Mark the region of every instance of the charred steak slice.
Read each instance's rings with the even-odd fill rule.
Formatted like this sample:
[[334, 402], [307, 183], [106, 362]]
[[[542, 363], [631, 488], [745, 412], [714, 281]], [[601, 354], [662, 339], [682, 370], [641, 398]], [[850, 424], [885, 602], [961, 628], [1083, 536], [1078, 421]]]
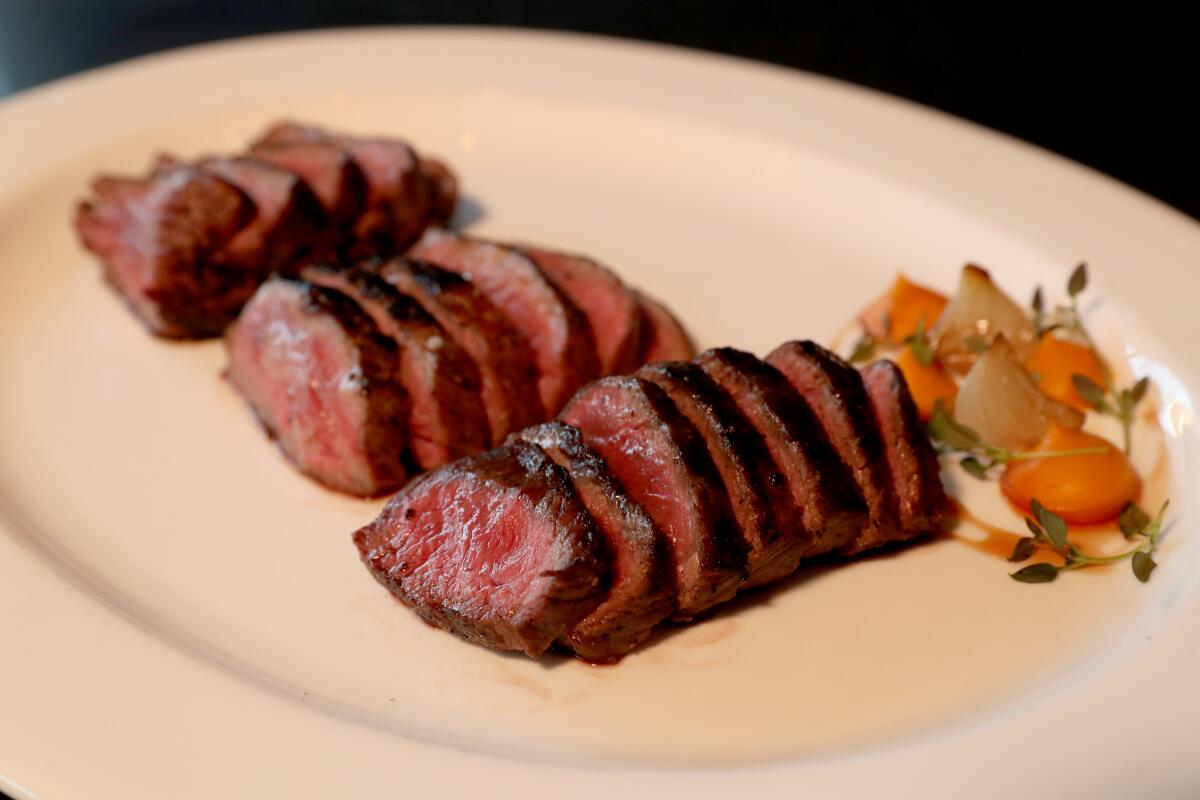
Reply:
[[680, 361], [692, 359], [696, 354], [696, 349], [691, 337], [681, 323], [665, 305], [643, 293], [638, 293], [638, 298], [644, 315], [647, 330], [639, 363], [651, 363], [659, 361]]
[[572, 302], [554, 287], [539, 267], [528, 257], [514, 249], [466, 237], [441, 229], [429, 229], [410, 252], [411, 257], [432, 262], [469, 280], [503, 313], [530, 346], [539, 372], [538, 388], [542, 403], [548, 414], [556, 413], [579, 387], [599, 374], [599, 365], [586, 318]]
[[404, 294], [375, 273], [359, 268], [343, 269], [327, 266], [311, 266], [302, 272], [304, 278], [314, 284], [334, 289], [354, 300], [371, 318], [382, 334], [392, 339], [398, 347], [400, 380], [410, 401], [407, 440], [413, 459], [422, 470], [436, 468], [460, 457], [480, 452], [488, 448], [490, 432], [480, 392], [481, 386], [478, 369], [468, 356], [412, 297]]
[[579, 429], [586, 444], [605, 461], [630, 498], [642, 506], [669, 541], [674, 572], [678, 619], [688, 619], [734, 596], [745, 575], [746, 553], [721, 480], [701, 437], [692, 424], [677, 411], [666, 394], [657, 385], [636, 377], [610, 377], [591, 383], [579, 391], [564, 410], [560, 418]]
[[139, 180], [102, 176], [93, 183], [94, 197], [78, 205], [74, 223], [85, 247], [101, 259], [105, 277], [153, 334], [171, 338], [201, 338], [219, 334], [253, 293], [262, 277], [244, 269], [209, 264], [214, 254], [255, 216], [254, 204], [238, 188], [213, 174], [182, 165], [157, 172], [151, 180]]
[[274, 144], [259, 143], [252, 147], [251, 154], [254, 158], [267, 162], [296, 174], [305, 181], [319, 201], [331, 226], [344, 236], [346, 230], [364, 210], [366, 198], [366, 179], [361, 169], [343, 148], [331, 142], [298, 140]]
[[644, 313], [636, 295], [609, 269], [589, 258], [522, 246], [522, 250], [541, 268], [546, 275], [587, 317], [599, 360], [600, 375], [627, 374], [641, 365], [640, 358], [644, 344]]
[[761, 436], [786, 487], [799, 521], [787, 525], [801, 558], [816, 555], [842, 547], [857, 535], [866, 521], [866, 506], [848, 468], [834, 450], [812, 410], [781, 373], [751, 354], [731, 348], [707, 350], [697, 358], [697, 363], [730, 397]]
[[762, 585], [790, 574], [798, 565], [802, 549], [795, 531], [802, 526], [798, 508], [793, 502], [783, 477], [777, 470], [763, 440], [735, 404], [697, 363], [661, 362], [643, 367], [635, 374], [663, 388], [681, 414], [689, 420], [701, 435], [723, 483], [747, 550], [747, 584]]
[[782, 344], [766, 358], [767, 362], [782, 372], [813, 410], [841, 459], [847, 464], [866, 501], [868, 512], [867, 526], [845, 548], [847, 552], [858, 552], [901, 537], [896, 498], [892, 488], [882, 436], [868, 395], [859, 372], [834, 354], [811, 342], [792, 341]]
[[318, 200], [303, 180], [292, 172], [254, 158], [207, 158], [197, 165], [240, 188], [254, 203], [256, 210], [253, 220], [229, 240], [216, 259], [221, 262], [257, 270], [264, 276], [272, 271], [295, 272], [298, 261], [311, 252], [325, 233], [325, 217]]
[[884, 441], [893, 487], [898, 500], [901, 526], [906, 538], [934, 531], [948, 511], [949, 504], [941, 478], [938, 457], [920, 421], [919, 414], [902, 373], [892, 361], [876, 361], [864, 368], [861, 373]]
[[286, 455], [301, 472], [334, 489], [358, 496], [378, 496], [402, 485], [406, 472], [402, 462], [406, 400], [398, 382], [396, 346], [379, 333], [369, 318], [349, 298], [331, 290], [279, 277], [263, 283], [227, 334], [230, 381]]
[[579, 657], [597, 663], [611, 663], [639, 645], [656, 625], [673, 610], [674, 594], [667, 543], [644, 510], [627, 496], [604, 462], [585, 445], [578, 430], [561, 422], [551, 422], [521, 431], [515, 437], [538, 444], [568, 474], [575, 491], [593, 520], [611, 555], [611, 589], [601, 604], [572, 629], [564, 642]]
[[544, 413], [538, 398], [533, 357], [526, 344], [510, 325], [507, 318], [488, 301], [470, 282], [455, 274], [435, 266], [405, 259], [394, 259], [381, 262], [371, 262], [366, 266], [404, 294], [414, 299], [474, 361], [481, 377], [481, 395], [494, 444], [501, 443], [509, 433], [545, 420]]
[[556, 640], [562, 639], [603, 600], [607, 585], [602, 545], [588, 513], [575, 494], [564, 471], [533, 444], [519, 441], [447, 466], [420, 477], [393, 498], [375, 521], [355, 533], [353, 538], [371, 574], [425, 621], [481, 645], [539, 656]]
[[443, 162], [433, 159], [421, 159], [419, 167], [432, 188], [432, 198], [430, 206], [430, 224], [437, 224], [444, 223], [452, 217], [456, 209], [458, 198], [458, 183], [456, 177]]

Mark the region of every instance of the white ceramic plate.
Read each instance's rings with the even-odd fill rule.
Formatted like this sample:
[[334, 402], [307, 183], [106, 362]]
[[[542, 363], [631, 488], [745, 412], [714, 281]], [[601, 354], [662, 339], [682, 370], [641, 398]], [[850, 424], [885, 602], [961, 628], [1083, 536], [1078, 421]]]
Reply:
[[[1193, 796], [1200, 787], [1200, 604], [1197, 597], [1197, 440], [1189, 394], [1200, 385], [1195, 346], [1200, 227], [1105, 177], [963, 122], [842, 84], [769, 67], [655, 47], [577, 37], [507, 32], [412, 30], [305, 34], [202, 47], [105, 69], [14, 98], [0, 108], [0, 787], [20, 798], [363, 797], [378, 793], [611, 796], [622, 791], [725, 798], [733, 791], [979, 796]], [[278, 116], [405, 136], [458, 170], [476, 231], [591, 252], [671, 302], [707, 345], [732, 344], [762, 352], [789, 337], [828, 338], [899, 269], [947, 288], [966, 259], [989, 265], [1021, 297], [1037, 282], [1058, 288], [1077, 259], [1090, 260], [1093, 325], [1135, 371], [1156, 376], [1176, 523], [1153, 582], [1140, 586], [1125, 569], [1030, 587], [1008, 580], [1006, 565], [949, 540], [803, 576], [703, 623], [670, 633], [613, 668], [500, 656], [422, 626], [367, 576], [347, 536], [379, 507], [324, 493], [284, 465], [218, 377], [223, 357], [219, 344], [173, 345], [149, 339], [100, 281], [68, 227], [73, 202], [96, 170], [140, 170], [159, 148], [187, 154], [236, 148]]]

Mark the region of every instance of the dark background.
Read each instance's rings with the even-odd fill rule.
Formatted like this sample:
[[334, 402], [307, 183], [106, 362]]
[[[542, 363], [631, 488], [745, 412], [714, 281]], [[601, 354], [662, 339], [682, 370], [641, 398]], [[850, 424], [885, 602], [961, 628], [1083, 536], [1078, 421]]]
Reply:
[[202, 41], [283, 30], [370, 24], [480, 24], [565, 29], [665, 42], [759, 59], [830, 75], [925, 103], [1036, 143], [1106, 172], [1200, 218], [1200, 160], [1196, 156], [1200, 29], [1193, 19], [1143, 3], [1103, 10], [1100, 3], [1075, 7], [1051, 4], [1027, 7], [1009, 2], [943, 4], [923, 2], [887, 4], [855, 0], [779, 3], [629, 0], [511, 0], [507, 2], [399, 0], [0, 0], [0, 96], [82, 69], [144, 53]]
[[774, 62], [859, 83], [942, 109], [1046, 147], [1108, 173], [1200, 218], [1200, 161], [1197, 157], [1200, 48], [1195, 20], [1142, 3], [1104, 11], [1099, 4], [1077, 7], [1001, 3], [944, 5], [919, 2], [887, 5], [856, 0], [780, 3], [601, 0], [583, 3], [532, 0], [436, 2], [429, 0], [261, 0], [0, 0], [0, 97], [79, 70], [152, 51], [216, 39], [293, 29], [372, 24], [464, 24], [520, 26], [589, 32], [672, 43]]

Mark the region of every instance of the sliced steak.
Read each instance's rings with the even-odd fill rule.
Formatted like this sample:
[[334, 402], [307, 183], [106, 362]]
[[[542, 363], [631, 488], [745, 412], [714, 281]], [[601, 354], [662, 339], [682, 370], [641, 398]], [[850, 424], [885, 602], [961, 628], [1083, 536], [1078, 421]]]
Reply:
[[539, 372], [538, 387], [542, 405], [549, 414], [556, 413], [579, 387], [599, 374], [599, 366], [586, 317], [565, 295], [558, 291], [531, 259], [514, 249], [466, 237], [441, 229], [429, 229], [410, 252], [411, 257], [432, 262], [471, 281], [509, 320], [530, 346]]
[[218, 262], [254, 269], [265, 275], [274, 271], [295, 273], [301, 260], [312, 252], [325, 234], [326, 221], [320, 203], [306, 182], [292, 172], [254, 158], [207, 158], [197, 165], [236, 186], [253, 201], [256, 211], [253, 220], [228, 241], [216, 258]]
[[560, 466], [567, 471], [575, 491], [593, 520], [610, 553], [611, 579], [608, 595], [594, 610], [571, 630], [564, 642], [579, 657], [595, 663], [612, 663], [640, 644], [673, 609], [674, 593], [667, 542], [643, 509], [629, 498], [603, 461], [585, 445], [578, 429], [560, 422], [551, 422], [524, 430], [514, 436], [538, 445]]
[[366, 266], [404, 294], [413, 298], [474, 361], [481, 377], [481, 393], [494, 444], [499, 444], [510, 433], [546, 419], [538, 397], [533, 357], [527, 345], [511, 326], [506, 316], [493, 306], [470, 282], [455, 274], [435, 266], [406, 259], [371, 262]]
[[410, 401], [407, 440], [414, 461], [422, 469], [436, 468], [460, 457], [481, 452], [490, 443], [490, 430], [480, 392], [481, 386], [478, 369], [470, 358], [411, 296], [405, 295], [374, 272], [358, 268], [344, 269], [328, 266], [311, 266], [302, 271], [303, 277], [314, 284], [334, 289], [354, 300], [371, 318], [382, 334], [392, 339], [398, 347], [400, 380]]
[[849, 470], [834, 449], [812, 410], [781, 373], [751, 354], [731, 348], [707, 350], [696, 361], [737, 405], [762, 438], [786, 487], [799, 520], [791, 524], [782, 523], [793, 539], [801, 557], [813, 556], [843, 547], [858, 535], [867, 519], [865, 503]]
[[575, 494], [564, 471], [534, 445], [520, 441], [447, 466], [419, 478], [394, 497], [375, 521], [353, 534], [363, 560], [377, 580], [428, 623], [481, 645], [539, 656], [556, 640], [563, 639], [603, 599], [607, 584], [600, 539], [585, 508]]
[[250, 152], [253, 157], [292, 172], [305, 181], [319, 201], [331, 226], [344, 235], [345, 230], [356, 221], [365, 207], [367, 186], [364, 174], [345, 149], [331, 142], [299, 140], [274, 144], [255, 144]]
[[802, 549], [795, 533], [801, 522], [799, 512], [760, 435], [746, 419], [731, 398], [694, 362], [658, 362], [642, 368], [636, 374], [663, 389], [681, 414], [689, 420], [701, 435], [723, 483], [747, 550], [747, 584], [760, 585], [790, 574], [798, 565]]
[[376, 496], [393, 490], [403, 482], [407, 473], [402, 462], [406, 401], [398, 382], [396, 346], [379, 333], [369, 318], [345, 295], [305, 283], [279, 278], [264, 282], [228, 332], [229, 379], [288, 458], [303, 473], [336, 490], [359, 496]]
[[746, 553], [721, 480], [701, 437], [692, 424], [677, 411], [664, 391], [654, 384], [636, 377], [612, 377], [596, 381], [581, 389], [562, 412], [562, 419], [580, 430], [585, 443], [606, 462], [630, 498], [642, 506], [669, 541], [674, 572], [678, 619], [688, 619], [734, 596], [745, 575]]
[[687, 331], [682, 324], [665, 305], [643, 293], [638, 293], [638, 297], [644, 316], [647, 329], [640, 359], [640, 363], [651, 363], [659, 361], [686, 360], [693, 358], [696, 354], [695, 344]]
[[85, 247], [101, 259], [105, 276], [151, 333], [168, 338], [201, 338], [219, 334], [253, 293], [262, 278], [254, 272], [225, 265], [210, 265], [213, 255], [253, 219], [255, 206], [240, 189], [215, 175], [182, 165], [160, 171], [147, 181], [103, 176], [93, 183], [94, 198], [78, 204], [74, 223]]
[[868, 514], [867, 526], [844, 549], [848, 552], [858, 552], [901, 537], [896, 497], [891, 485], [883, 439], [868, 395], [859, 372], [836, 355], [809, 341], [791, 341], [780, 346], [767, 357], [767, 362], [782, 372], [813, 410], [838, 454], [848, 466], [867, 504]]
[[432, 195], [430, 212], [431, 216], [429, 222], [433, 224], [446, 223], [453, 215], [457, 206], [458, 196], [458, 183], [455, 176], [443, 162], [432, 159], [421, 159], [419, 166], [426, 179], [430, 182]]
[[627, 374], [640, 366], [645, 332], [644, 322], [645, 316], [637, 297], [611, 270], [588, 258], [523, 246], [522, 250], [537, 264], [556, 286], [586, 315], [597, 351], [600, 375]]
[[898, 500], [901, 526], [906, 538], [934, 531], [949, 510], [949, 504], [941, 478], [938, 457], [920, 421], [919, 413], [902, 373], [892, 361], [882, 360], [868, 365], [861, 372], [884, 442], [894, 490]]

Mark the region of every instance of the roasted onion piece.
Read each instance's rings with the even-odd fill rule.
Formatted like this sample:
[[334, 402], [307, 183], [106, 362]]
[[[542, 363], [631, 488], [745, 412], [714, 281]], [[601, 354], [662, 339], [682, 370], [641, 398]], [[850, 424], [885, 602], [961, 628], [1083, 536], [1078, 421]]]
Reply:
[[1037, 332], [1027, 313], [995, 284], [986, 270], [974, 265], [968, 265], [963, 268], [958, 289], [930, 332], [937, 358], [947, 369], [960, 375], [966, 373], [979, 357], [980, 343], [987, 347], [1002, 335], [1022, 362], [1029, 357], [1036, 345]]

